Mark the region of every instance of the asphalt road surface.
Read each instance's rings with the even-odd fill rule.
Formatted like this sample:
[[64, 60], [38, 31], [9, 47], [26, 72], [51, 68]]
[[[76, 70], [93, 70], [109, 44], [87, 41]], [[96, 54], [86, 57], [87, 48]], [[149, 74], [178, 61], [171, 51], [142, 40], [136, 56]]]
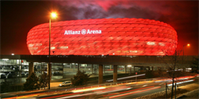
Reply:
[[[25, 93], [17, 96], [15, 95], [14, 97], [10, 96], [6, 98], [7, 97], [1, 97], [4, 99], [23, 98], [28, 99], [28, 98], [35, 99], [58, 99], [90, 99], [88, 98], [93, 99], [113, 99], [111, 98], [118, 99], [126, 99], [139, 97], [150, 94], [162, 91], [166, 90], [165, 89], [165, 82], [144, 81], [140, 82], [124, 83], [119, 85], [101, 86], [95, 87], [79, 88], [67, 89], [67, 87], [66, 87], [62, 89], [49, 90], [43, 91], [34, 91]], [[189, 84], [196, 83], [198, 84], [198, 80], [196, 80], [194, 81], [182, 84], [179, 85], [181, 86]]]

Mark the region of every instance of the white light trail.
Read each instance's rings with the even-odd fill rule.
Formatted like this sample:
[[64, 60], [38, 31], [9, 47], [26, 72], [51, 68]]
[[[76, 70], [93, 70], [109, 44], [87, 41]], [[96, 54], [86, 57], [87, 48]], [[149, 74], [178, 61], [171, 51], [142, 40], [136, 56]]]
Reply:
[[97, 88], [91, 88], [87, 89], [75, 90], [72, 91], [73, 93], [82, 92], [95, 90], [104, 89], [107, 87], [99, 87]]
[[[177, 85], [180, 84], [186, 83], [194, 81], [195, 80], [189, 80], [185, 81], [179, 82], [176, 83]], [[167, 85], [170, 86], [172, 86], [172, 84]], [[174, 84], [175, 85], [175, 82]]]
[[[120, 78], [116, 79], [119, 80], [131, 78], [142, 76], [146, 75], [144, 74], [141, 74], [137, 75], [129, 76]], [[105, 81], [110, 82], [114, 80], [112, 79], [111, 80], [107, 80]]]

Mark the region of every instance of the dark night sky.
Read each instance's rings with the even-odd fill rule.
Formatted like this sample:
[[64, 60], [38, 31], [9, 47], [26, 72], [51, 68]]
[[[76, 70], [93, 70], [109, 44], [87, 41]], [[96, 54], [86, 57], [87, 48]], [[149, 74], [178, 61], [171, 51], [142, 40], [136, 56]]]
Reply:
[[137, 1], [133, 0], [67, 0], [39, 1], [38, 0], [34, 1], [22, 1], [1, 1], [1, 43], [0, 41], [1, 47], [1, 54], [6, 54], [10, 55], [11, 53], [20, 54], [30, 54], [27, 47], [26, 43], [26, 39], [28, 31], [33, 27], [40, 24], [48, 22], [49, 17], [49, 13], [53, 10], [59, 12], [59, 18], [55, 21], [71, 20], [84, 19], [111, 18], [135, 18], [152, 19], [161, 21], [170, 24], [177, 31], [178, 35], [178, 50], [182, 49], [182, 46], [190, 42], [191, 46], [189, 47], [185, 47], [184, 52], [185, 50], [185, 55], [198, 55], [198, 0], [193, 1], [185, 0], [182, 1], [178, 0], [170, 1], [172, 0], [161, 0], [157, 1], [141, 0]]

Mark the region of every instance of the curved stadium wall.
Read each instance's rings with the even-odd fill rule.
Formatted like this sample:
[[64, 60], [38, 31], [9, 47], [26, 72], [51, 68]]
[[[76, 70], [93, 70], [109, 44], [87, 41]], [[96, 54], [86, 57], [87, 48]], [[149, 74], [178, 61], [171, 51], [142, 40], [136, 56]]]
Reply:
[[[76, 20], [68, 21], [52, 22], [51, 29], [51, 55], [171, 55], [174, 53], [177, 46], [177, 34], [175, 30], [169, 25], [165, 23], [158, 21], [146, 19], [124, 18], [117, 18], [115, 19], [98, 19]], [[49, 23], [44, 23], [46, 24], [41, 24], [34, 27], [28, 32], [27, 41], [27, 45], [29, 50], [32, 55], [48, 55], [49, 51]]]

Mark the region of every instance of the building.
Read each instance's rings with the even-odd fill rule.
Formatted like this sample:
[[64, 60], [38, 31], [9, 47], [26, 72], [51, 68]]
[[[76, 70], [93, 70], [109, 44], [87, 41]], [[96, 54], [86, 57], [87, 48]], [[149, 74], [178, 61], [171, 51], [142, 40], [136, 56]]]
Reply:
[[[51, 55], [172, 55], [177, 47], [177, 34], [175, 30], [169, 25], [165, 23], [158, 21], [146, 19], [124, 18], [118, 18], [114, 19], [97, 19], [77, 20], [67, 21], [53, 22], [51, 26]], [[27, 45], [29, 50], [32, 55], [48, 55], [49, 51], [49, 23], [44, 23], [46, 24], [41, 24], [34, 27], [28, 32], [27, 41]]]
[[[172, 57], [174, 56], [115, 56], [104, 55], [106, 56], [99, 55], [97, 56], [98, 55], [93, 56], [89, 55], [80, 56], [76, 55], [53, 55], [52, 57], [51, 55], [52, 69], [52, 79], [60, 79], [70, 74], [74, 75], [77, 71], [78, 70], [82, 71], [86, 71], [86, 73], [93, 74], [99, 74], [100, 72], [99, 68], [101, 67], [102, 75], [105, 73], [114, 73], [114, 69], [116, 69], [118, 74], [119, 73], [130, 73], [141, 72], [147, 70], [151, 70], [156, 71], [159, 69], [165, 70], [169, 69], [166, 67], [171, 66], [172, 62]], [[15, 80], [14, 84], [15, 83], [21, 83], [26, 81], [26, 79], [30, 73], [35, 72], [38, 76], [45, 72], [47, 72], [48, 66], [48, 60], [49, 56], [47, 55], [1, 55], [0, 64], [1, 77], [0, 82], [4, 81], [5, 77], [9, 80]], [[182, 70], [182, 68], [187, 68], [187, 72], [191, 68], [189, 68], [193, 61], [195, 56], [181, 56], [178, 58], [179, 62], [176, 67], [176, 70]], [[116, 67], [118, 68], [113, 68]]]
[[[103, 79], [103, 73], [108, 72], [113, 73], [114, 82], [118, 81], [117, 80], [117, 73], [120, 72], [126, 73], [129, 72], [138, 72], [142, 70], [156, 70], [159, 68], [166, 69], [167, 67], [164, 63], [164, 61], [170, 59], [163, 56], [166, 55], [173, 55], [177, 46], [177, 34], [175, 30], [169, 25], [165, 23], [158, 21], [146, 19], [124, 18], [118, 18], [114, 19], [97, 19], [77, 20], [67, 21], [53, 22], [51, 26], [51, 47], [51, 51], [50, 62], [52, 62], [52, 72], [48, 71], [48, 74], [52, 73], [52, 76], [62, 76], [56, 78], [60, 78], [69, 72], [75, 73], [78, 70], [83, 70], [89, 73], [95, 73], [99, 74], [99, 83], [102, 83]], [[49, 59], [49, 23], [43, 23], [45, 24], [38, 25], [34, 27], [28, 32], [27, 41], [27, 45], [31, 55], [22, 55], [15, 59], [16, 60], [23, 61], [28, 63], [28, 74], [34, 72], [40, 75], [44, 72], [47, 72]], [[19, 74], [20, 76], [23, 70], [19, 69]], [[25, 67], [19, 64], [18, 68], [19, 67]], [[129, 64], [130, 68], [127, 67]], [[190, 61], [186, 63], [187, 65]]]

